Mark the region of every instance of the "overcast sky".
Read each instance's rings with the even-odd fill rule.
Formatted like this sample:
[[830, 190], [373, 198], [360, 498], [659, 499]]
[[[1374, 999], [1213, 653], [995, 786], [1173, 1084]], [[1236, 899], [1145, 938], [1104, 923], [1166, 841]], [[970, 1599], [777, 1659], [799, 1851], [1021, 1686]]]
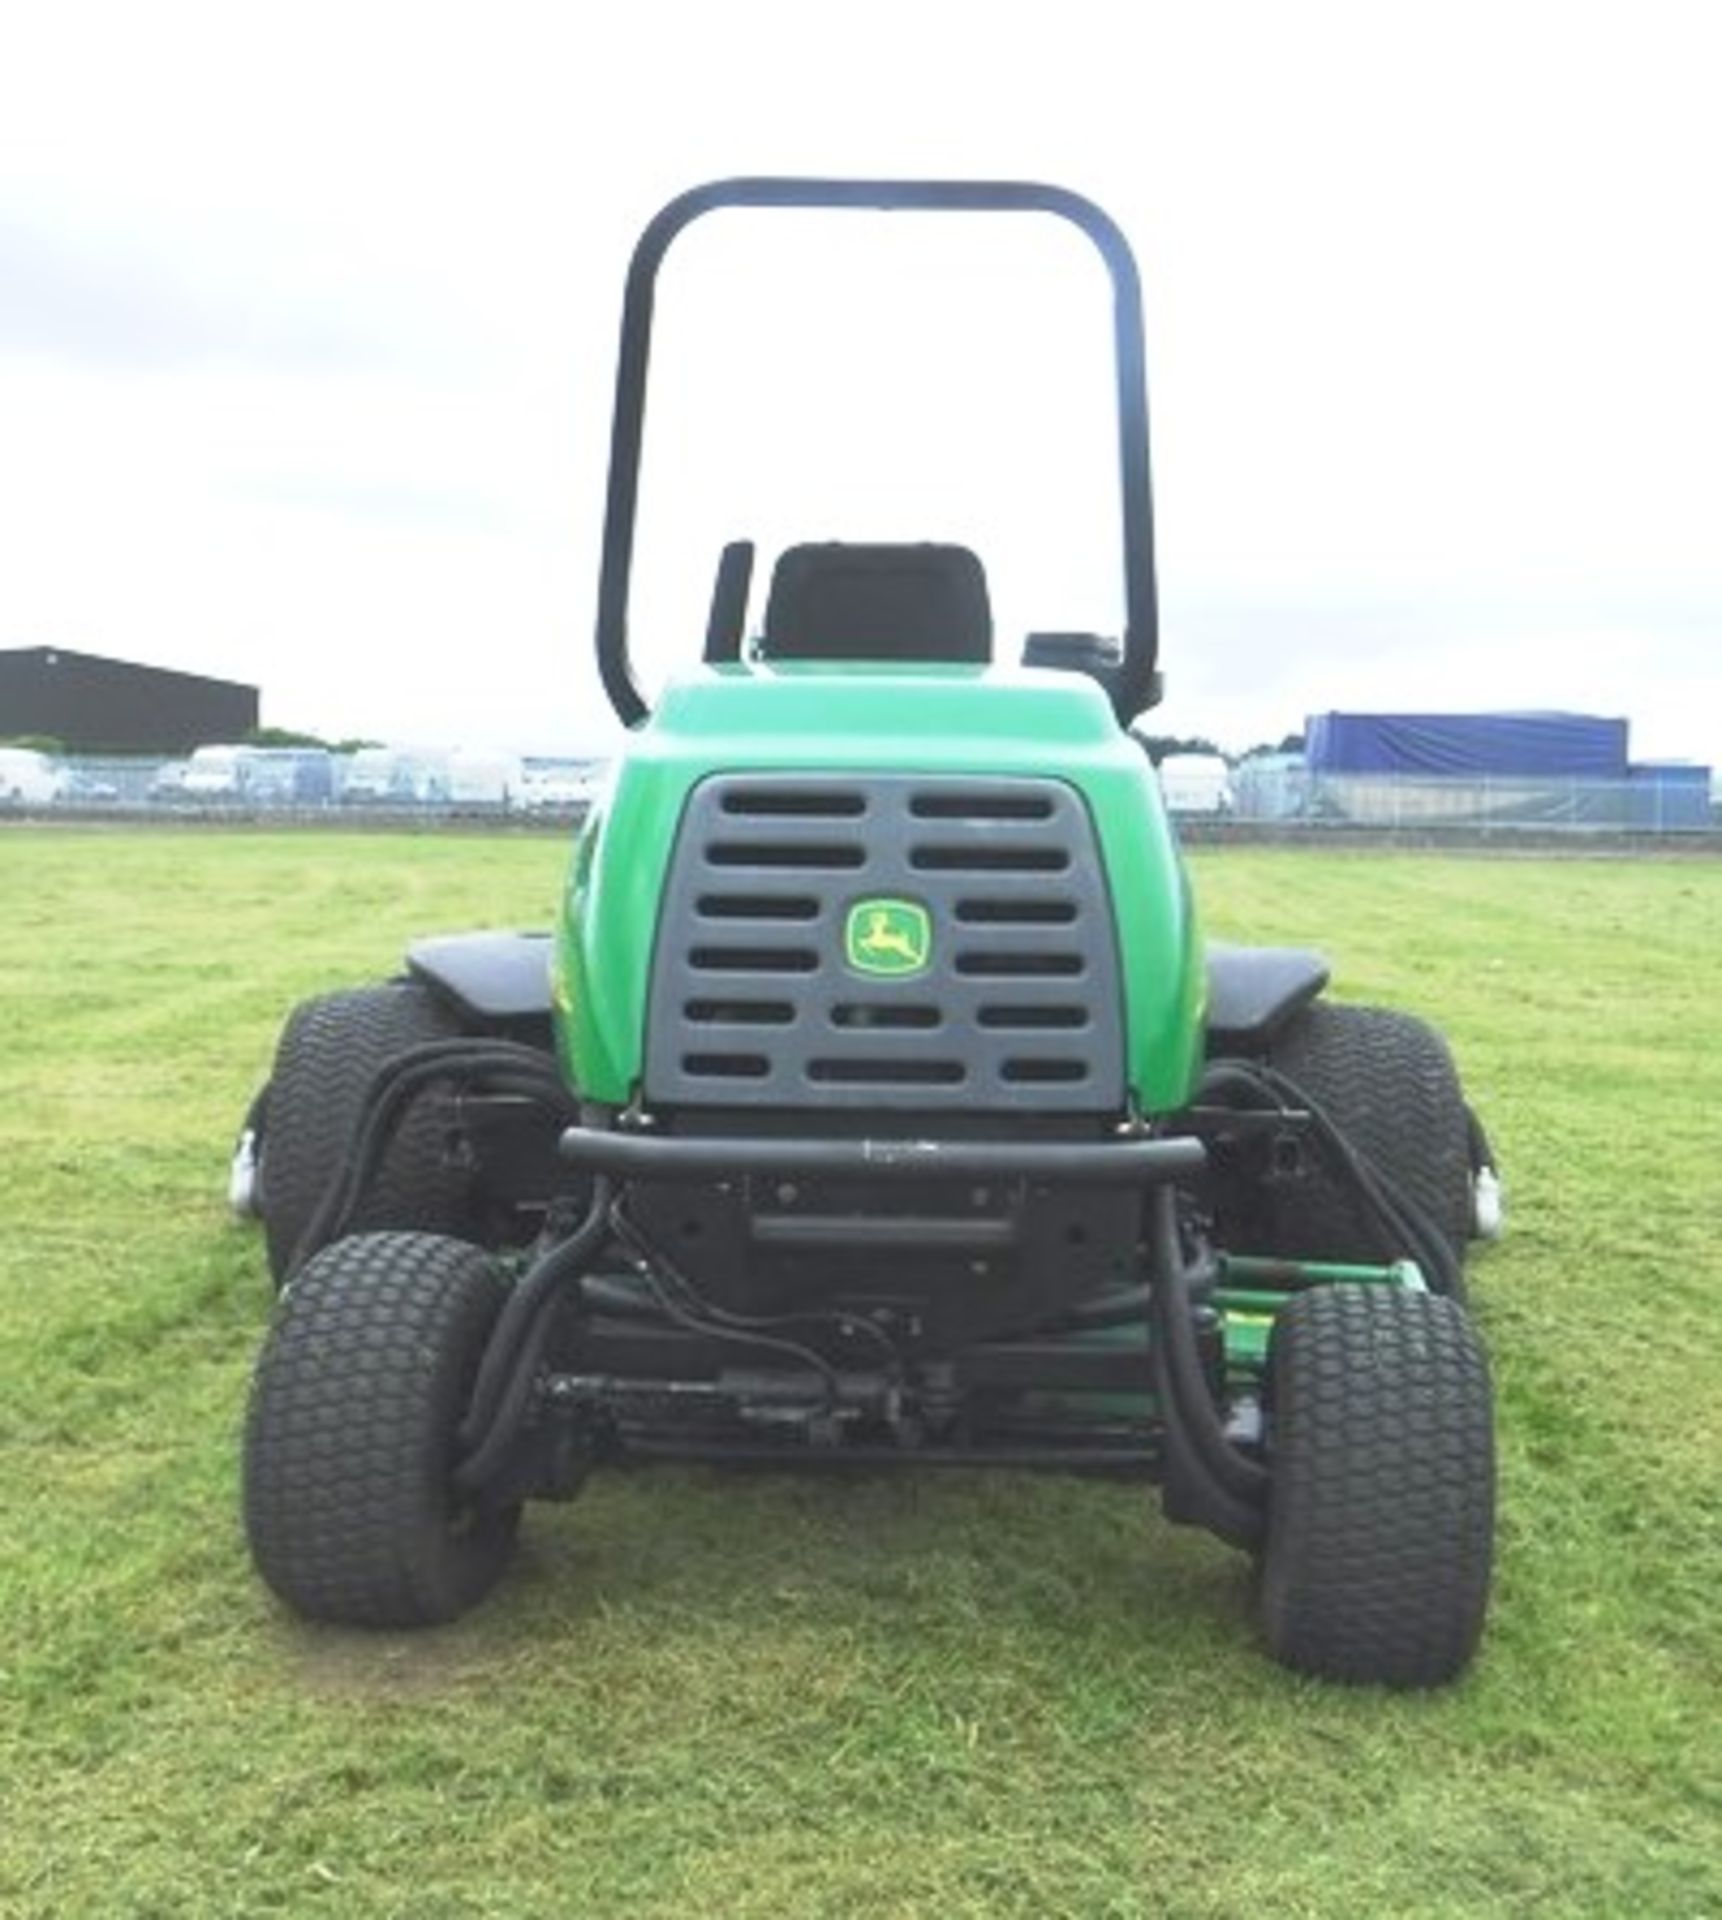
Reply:
[[[259, 683], [267, 722], [330, 733], [555, 750], [604, 745], [609, 721], [588, 663], [616, 318], [631, 238], [662, 200], [702, 178], [756, 171], [1048, 178], [1098, 197], [1130, 232], [1145, 274], [1166, 698], [1156, 724], [1242, 748], [1328, 708], [1560, 707], [1631, 715], [1635, 754], [1722, 760], [1722, 116], [1715, 108], [1722, 11], [1705, 4], [1158, 6], [909, 4], [672, 6], [82, 5], [11, 6], [0, 25], [0, 647], [53, 643]], [[646, 487], [651, 651], [691, 658], [718, 540], [975, 535], [996, 581], [1001, 629], [1098, 623], [1117, 562], [1103, 445], [1089, 419], [1105, 353], [1086, 261], [1028, 248], [1027, 267], [921, 250], [931, 284], [911, 294], [858, 239], [831, 250], [797, 228], [770, 268], [738, 230], [732, 254], [692, 246], [667, 287]], [[905, 453], [901, 417], [972, 456], [968, 495], [949, 451]], [[932, 367], [883, 375], [889, 351], [924, 350]], [[881, 402], [860, 399], [858, 366], [884, 380]]]

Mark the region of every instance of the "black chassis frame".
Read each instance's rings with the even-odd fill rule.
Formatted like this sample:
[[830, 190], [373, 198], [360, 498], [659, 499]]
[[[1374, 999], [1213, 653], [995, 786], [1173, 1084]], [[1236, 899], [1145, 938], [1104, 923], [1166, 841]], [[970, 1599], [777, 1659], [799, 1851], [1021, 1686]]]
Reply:
[[[1193, 1111], [1163, 1129], [1132, 1123], [1095, 1138], [927, 1138], [924, 1128], [822, 1137], [754, 1131], [679, 1135], [645, 1112], [585, 1109], [576, 1125], [553, 1125], [519, 1097], [487, 1098], [481, 1086], [456, 1094], [451, 1129], [490, 1190], [494, 1221], [508, 1217], [523, 1269], [485, 1361], [458, 1478], [486, 1498], [566, 1497], [596, 1462], [661, 1459], [851, 1465], [915, 1462], [1143, 1471], [1162, 1482], [1168, 1511], [1245, 1545], [1260, 1539], [1262, 1483], [1248, 1469], [1260, 1409], [1226, 1377], [1218, 1316], [1206, 1300], [1216, 1273], [1199, 1203], [1215, 1134], [1236, 1134], [1241, 1115]], [[1007, 1191], [1076, 1189], [1138, 1196], [1118, 1281], [996, 1337], [935, 1341], [828, 1302], [763, 1318], [713, 1308], [642, 1225], [629, 1199], [653, 1183], [741, 1185], [753, 1180], [849, 1181], [883, 1197], [969, 1180]], [[470, 1033], [551, 1047], [547, 936], [488, 934], [423, 942], [408, 954], [408, 975], [444, 998]], [[1320, 958], [1293, 950], [1218, 948], [1209, 951], [1211, 1052], [1255, 1056], [1327, 980]], [[818, 1260], [820, 1221], [803, 1222], [810, 1260]], [[918, 1231], [911, 1216], [891, 1238], [909, 1249]]]

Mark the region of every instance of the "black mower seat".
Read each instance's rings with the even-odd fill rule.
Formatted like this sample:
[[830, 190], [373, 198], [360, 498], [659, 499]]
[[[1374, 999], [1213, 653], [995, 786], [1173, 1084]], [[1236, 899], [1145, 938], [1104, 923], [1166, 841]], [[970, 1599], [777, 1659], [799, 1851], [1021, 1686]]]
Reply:
[[992, 619], [984, 571], [978, 556], [963, 546], [944, 544], [875, 545], [836, 543], [801, 544], [787, 549], [776, 562], [757, 653], [764, 660], [930, 661], [985, 664], [992, 658]]

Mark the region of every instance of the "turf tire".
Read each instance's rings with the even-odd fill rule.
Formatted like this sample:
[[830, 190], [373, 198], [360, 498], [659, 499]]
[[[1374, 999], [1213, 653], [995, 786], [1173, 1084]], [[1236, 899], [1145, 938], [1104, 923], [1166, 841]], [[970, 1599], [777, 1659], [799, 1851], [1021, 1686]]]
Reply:
[[479, 1507], [457, 1495], [451, 1481], [457, 1429], [505, 1290], [487, 1253], [466, 1243], [424, 1234], [383, 1233], [341, 1239], [310, 1260], [283, 1293], [254, 1377], [244, 1442], [243, 1503], [246, 1532], [258, 1573], [282, 1600], [307, 1619], [376, 1627], [422, 1626], [450, 1620], [472, 1606], [494, 1586], [512, 1550], [520, 1509]]
[[[1321, 1107], [1350, 1143], [1428, 1217], [1462, 1261], [1471, 1225], [1471, 1167], [1467, 1111], [1453, 1059], [1443, 1038], [1423, 1021], [1394, 1010], [1318, 1002], [1300, 1012], [1273, 1046], [1269, 1062]], [[1408, 1249], [1389, 1243], [1375, 1220], [1341, 1179], [1318, 1164], [1304, 1180], [1280, 1187], [1268, 1204], [1269, 1223], [1262, 1250], [1286, 1257], [1366, 1262], [1402, 1257]]]
[[1455, 1679], [1475, 1652], [1486, 1612], [1493, 1553], [1495, 1484], [1491, 1387], [1485, 1357], [1461, 1303], [1429, 1294], [1355, 1284], [1315, 1288], [1294, 1298], [1277, 1317], [1270, 1350], [1268, 1394], [1270, 1487], [1269, 1527], [1259, 1562], [1259, 1618], [1269, 1649], [1284, 1665], [1328, 1680], [1403, 1688], [1431, 1688]]
[[[290, 1015], [280, 1038], [269, 1087], [260, 1161], [260, 1188], [269, 1266], [277, 1285], [285, 1283], [301, 1241], [330, 1185], [346, 1162], [366, 1090], [385, 1063], [414, 1046], [459, 1036], [459, 1022], [426, 988], [412, 981], [335, 992], [303, 1003]], [[386, 1157], [349, 1227], [352, 1231], [398, 1228], [459, 1234], [470, 1224], [470, 1176], [448, 1161], [433, 1101], [421, 1099], [407, 1112]]]

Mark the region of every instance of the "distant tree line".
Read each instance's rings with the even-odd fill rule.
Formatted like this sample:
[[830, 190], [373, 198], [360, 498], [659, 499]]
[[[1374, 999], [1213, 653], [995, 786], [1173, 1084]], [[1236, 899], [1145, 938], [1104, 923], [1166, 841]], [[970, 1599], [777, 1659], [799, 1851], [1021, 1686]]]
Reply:
[[[384, 746], [385, 742], [368, 738], [354, 738], [330, 741], [311, 733], [276, 727], [261, 727], [248, 730], [236, 744], [263, 747], [303, 747], [343, 754]], [[66, 757], [69, 751], [65, 742], [57, 737], [40, 734], [0, 735], [0, 746], [31, 750], [56, 758]], [[159, 754], [138, 754], [131, 749], [131, 757], [160, 758]], [[128, 757], [118, 753], [98, 756], [110, 758]]]
[[238, 744], [270, 748], [284, 748], [299, 747], [325, 750], [339, 755], [385, 746], [383, 741], [367, 738], [351, 738], [331, 741], [311, 733], [278, 727], [259, 727], [248, 730]]
[[1239, 755], [1228, 754], [1207, 736], [1165, 736], [1136, 732], [1135, 737], [1157, 767], [1167, 756], [1187, 754], [1213, 755], [1234, 763], [1270, 754], [1298, 754], [1304, 751], [1305, 741], [1302, 733], [1288, 733], [1276, 743], [1261, 742], [1251, 746]]
[[[1234, 763], [1269, 754], [1298, 754], [1304, 751], [1305, 739], [1301, 732], [1288, 733], [1277, 742], [1259, 742], [1238, 755], [1227, 754], [1207, 736], [1152, 735], [1138, 732], [1134, 735], [1156, 766], [1168, 755], [1187, 754], [1216, 755]], [[278, 748], [304, 747], [343, 755], [386, 745], [384, 741], [359, 736], [332, 741], [310, 732], [278, 727], [257, 727], [246, 732], [237, 744]], [[20, 735], [0, 740], [0, 745], [30, 749], [55, 757], [64, 757], [67, 750], [63, 741], [44, 735]]]

